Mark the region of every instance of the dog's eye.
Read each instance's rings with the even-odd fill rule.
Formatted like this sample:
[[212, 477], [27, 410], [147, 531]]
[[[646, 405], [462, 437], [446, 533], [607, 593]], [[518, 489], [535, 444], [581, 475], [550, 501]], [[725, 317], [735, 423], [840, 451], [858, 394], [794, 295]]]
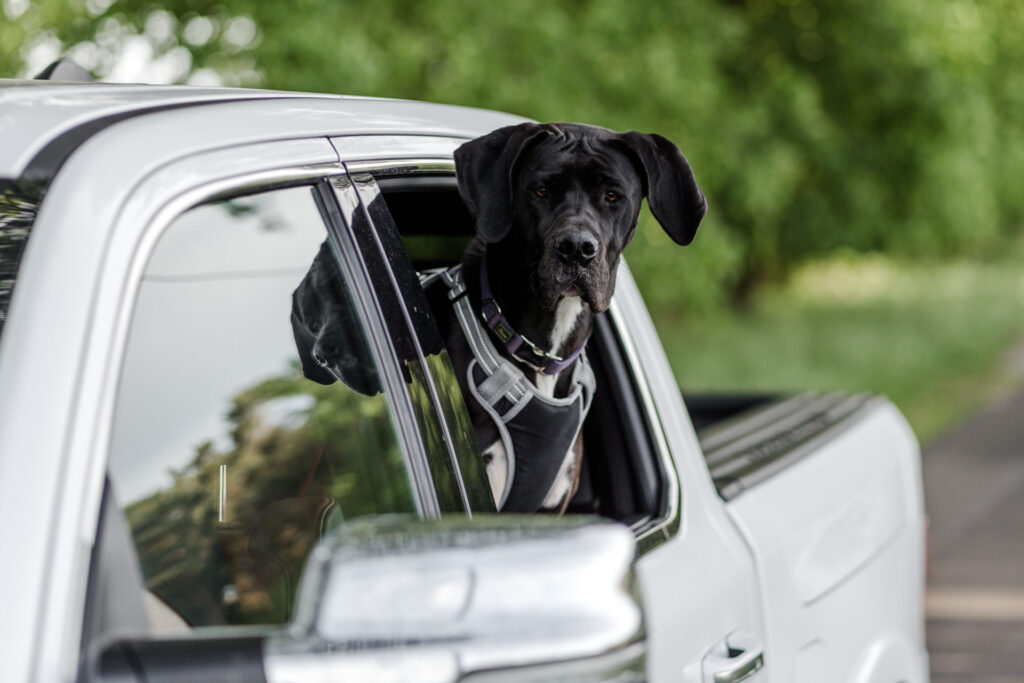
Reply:
[[537, 186], [539, 187], [534, 188], [534, 192], [537, 197], [544, 198], [548, 196], [548, 191], [546, 187], [542, 186]]
[[315, 334], [319, 332], [321, 327], [320, 321], [314, 321], [310, 322], [309, 327], [311, 331]]
[[616, 192], [608, 191], [605, 195], [606, 200], [612, 203], [618, 200], [620, 196]]

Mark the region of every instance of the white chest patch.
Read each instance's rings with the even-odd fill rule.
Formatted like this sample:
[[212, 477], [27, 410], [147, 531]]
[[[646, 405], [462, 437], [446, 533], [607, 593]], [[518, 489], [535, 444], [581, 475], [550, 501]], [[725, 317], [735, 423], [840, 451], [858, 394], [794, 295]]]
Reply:
[[[557, 306], [555, 316], [555, 322], [551, 334], [548, 348], [555, 354], [575, 327], [578, 319], [583, 310], [583, 304], [579, 296], [562, 297]], [[553, 397], [558, 375], [549, 375], [542, 373], [536, 373], [534, 382], [540, 392], [549, 398]]]
[[555, 316], [555, 321], [549, 344], [549, 348], [552, 352], [556, 353], [569, 334], [575, 327], [578, 319], [583, 310], [583, 304], [579, 296], [562, 297], [557, 306]]
[[508, 469], [508, 458], [504, 444], [499, 440], [484, 451], [485, 468], [496, 507], [500, 505], [509, 474]]

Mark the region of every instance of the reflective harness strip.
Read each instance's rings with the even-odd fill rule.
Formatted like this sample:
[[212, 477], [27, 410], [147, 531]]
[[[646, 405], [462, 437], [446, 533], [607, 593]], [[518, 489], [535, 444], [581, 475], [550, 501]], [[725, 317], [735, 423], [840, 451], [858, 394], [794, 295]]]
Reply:
[[[508, 475], [497, 506], [500, 511], [536, 512], [557, 484], [557, 479], [580, 431], [591, 404], [596, 383], [593, 372], [584, 352], [573, 363], [570, 389], [566, 398], [552, 398], [541, 393], [518, 366], [500, 355], [473, 310], [466, 292], [461, 267], [457, 265], [447, 270], [427, 272], [421, 276], [421, 284], [426, 289], [439, 280], [445, 284], [456, 317], [474, 357], [467, 369], [466, 383], [474, 399], [492, 419], [504, 445], [508, 462]], [[482, 449], [490, 448], [490, 444], [481, 444]]]

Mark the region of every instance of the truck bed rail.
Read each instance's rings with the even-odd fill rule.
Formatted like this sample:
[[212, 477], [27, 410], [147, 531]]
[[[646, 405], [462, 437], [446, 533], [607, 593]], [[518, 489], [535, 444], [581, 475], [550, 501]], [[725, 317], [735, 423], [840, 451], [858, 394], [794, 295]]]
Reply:
[[779, 472], [812, 452], [815, 444], [854, 424], [882, 400], [873, 395], [832, 393], [823, 395], [810, 393], [776, 400], [743, 412], [699, 431], [698, 435], [713, 482], [720, 496], [727, 501]]

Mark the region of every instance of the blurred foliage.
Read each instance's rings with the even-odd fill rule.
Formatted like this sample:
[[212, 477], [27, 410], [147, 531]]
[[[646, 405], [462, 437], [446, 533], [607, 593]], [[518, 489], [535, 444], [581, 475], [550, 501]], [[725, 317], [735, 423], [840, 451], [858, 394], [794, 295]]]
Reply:
[[296, 0], [285, 4], [241, 0], [169, 0], [157, 6], [146, 0], [5, 0], [4, 8], [15, 21], [0, 25], [0, 72], [23, 73], [28, 56], [65, 49], [102, 76], [117, 71], [116, 56], [141, 35], [149, 38], [150, 54], [168, 80], [255, 85], [273, 88], [423, 99], [505, 110], [541, 120], [568, 120], [661, 133], [678, 143], [691, 162], [712, 206], [696, 244], [686, 253], [673, 251], [648, 214], [629, 259], [650, 302], [661, 311], [680, 306], [710, 309], [764, 281], [779, 280], [803, 261], [843, 248], [920, 256], [978, 255], [996, 251], [1007, 236], [1020, 230], [1024, 208], [1024, 98], [1024, 6], [1013, 0], [698, 0], [636, 4], [619, 0], [521, 0], [506, 4], [457, 0]]
[[867, 391], [886, 395], [900, 408], [924, 443], [996, 400], [1024, 389], [1024, 260], [1024, 240], [1018, 239], [992, 260], [958, 259], [930, 262], [841, 250], [831, 257], [798, 267], [784, 285], [763, 287], [744, 312], [719, 311], [688, 316], [682, 321], [658, 320], [660, 336], [684, 393], [719, 392]]

